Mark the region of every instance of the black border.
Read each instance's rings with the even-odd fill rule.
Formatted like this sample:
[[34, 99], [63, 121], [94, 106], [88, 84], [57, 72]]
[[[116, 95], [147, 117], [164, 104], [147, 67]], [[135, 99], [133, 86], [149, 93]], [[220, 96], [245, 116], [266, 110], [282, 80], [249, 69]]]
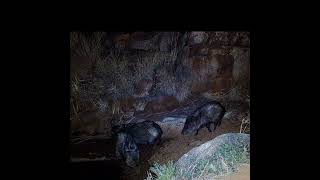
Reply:
[[[31, 105], [27, 104], [26, 111], [34, 111], [38, 115], [32, 119], [32, 127], [25, 126], [36, 138], [32, 144], [29, 142], [21, 146], [31, 147], [37, 150], [34, 157], [28, 160], [39, 162], [38, 165], [42, 172], [52, 174], [53, 177], [60, 177], [63, 173], [68, 174], [69, 156], [68, 152], [69, 140], [69, 64], [70, 57], [69, 50], [69, 32], [74, 30], [87, 31], [123, 31], [127, 32], [139, 30], [154, 31], [168, 30], [169, 31], [189, 31], [196, 30], [213, 31], [217, 30], [226, 31], [250, 31], [250, 42], [251, 96], [251, 117], [253, 120], [251, 124], [251, 178], [258, 179], [258, 172], [262, 164], [268, 166], [264, 162], [270, 162], [267, 156], [257, 154], [276, 152], [265, 149], [263, 144], [266, 143], [271, 147], [275, 146], [270, 144], [270, 138], [277, 138], [274, 136], [265, 136], [270, 133], [270, 127], [264, 123], [275, 117], [275, 110], [270, 107], [275, 107], [272, 98], [266, 96], [265, 89], [265, 82], [273, 81], [263, 74], [267, 73], [263, 62], [271, 60], [264, 56], [263, 49], [269, 47], [263, 42], [267, 37], [262, 38], [263, 35], [256, 25], [218, 26], [210, 26], [202, 25], [196, 26], [188, 25], [165, 27], [152, 27], [140, 26], [120, 27], [108, 25], [109, 26], [98, 26], [88, 27], [72, 26], [67, 29], [50, 32], [36, 32], [39, 38], [36, 42], [37, 58], [31, 60], [30, 66], [34, 66], [31, 71], [35, 81], [32, 85], [33, 93], [27, 95], [30, 97], [29, 102], [34, 103]], [[265, 115], [266, 111], [270, 113]]]

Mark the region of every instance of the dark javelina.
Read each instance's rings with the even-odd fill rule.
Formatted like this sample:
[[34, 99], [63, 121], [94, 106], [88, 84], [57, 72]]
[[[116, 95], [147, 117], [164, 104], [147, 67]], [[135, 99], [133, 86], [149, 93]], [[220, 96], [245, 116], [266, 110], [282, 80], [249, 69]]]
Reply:
[[126, 163], [128, 166], [133, 167], [137, 166], [139, 162], [139, 152], [138, 148], [131, 135], [126, 133], [121, 132], [117, 134], [116, 153], [116, 155], [118, 159], [123, 159]]
[[140, 123], [124, 125], [116, 126], [113, 128], [113, 132], [117, 134], [116, 154], [119, 159], [124, 159], [127, 165], [131, 167], [137, 166], [139, 161], [139, 150], [137, 146], [137, 144], [155, 144], [159, 143], [163, 132], [162, 131], [159, 125], [151, 121], [145, 121]]
[[224, 107], [218, 102], [214, 101], [207, 103], [198, 109], [189, 116], [187, 118], [182, 131], [182, 134], [187, 135], [193, 134], [197, 135], [199, 130], [204, 127], [208, 128], [209, 132], [213, 132], [212, 131], [210, 127], [211, 124], [214, 124], [214, 131], [218, 125], [219, 127], [220, 125], [223, 117], [225, 113], [226, 112]]
[[135, 142], [138, 144], [158, 144], [160, 141], [163, 132], [160, 126], [154, 122], [152, 121], [146, 121], [131, 125], [130, 125], [125, 128], [125, 132], [133, 136]]

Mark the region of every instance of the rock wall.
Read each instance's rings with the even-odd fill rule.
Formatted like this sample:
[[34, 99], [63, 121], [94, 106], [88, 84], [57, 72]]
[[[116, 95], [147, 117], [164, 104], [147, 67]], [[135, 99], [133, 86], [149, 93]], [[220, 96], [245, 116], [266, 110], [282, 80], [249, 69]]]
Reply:
[[[90, 91], [97, 94], [86, 96], [98, 108], [104, 103], [105, 113], [114, 114], [116, 111], [128, 116], [129, 119], [136, 114], [160, 113], [173, 110], [186, 102], [190, 102], [190, 98], [205, 93], [215, 97], [232, 91], [233, 95], [229, 98], [241, 99], [243, 95], [249, 95], [250, 77], [250, 32], [206, 32], [197, 31], [193, 32], [140, 32], [88, 33], [84, 35], [80, 33], [71, 33], [71, 60], [72, 64], [71, 74], [78, 74], [78, 78], [91, 79], [93, 83], [86, 89], [96, 88]], [[83, 93], [71, 90], [72, 94]], [[75, 110], [80, 112], [82, 108]], [[82, 101], [79, 97], [77, 102]]]

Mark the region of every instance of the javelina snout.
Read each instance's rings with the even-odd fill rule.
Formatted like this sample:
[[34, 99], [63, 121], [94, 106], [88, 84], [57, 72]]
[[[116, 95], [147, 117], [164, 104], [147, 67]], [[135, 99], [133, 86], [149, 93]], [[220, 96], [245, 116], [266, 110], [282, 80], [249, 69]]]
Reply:
[[195, 111], [189, 116], [188, 116], [184, 125], [184, 127], [181, 133], [184, 135], [188, 135], [192, 134], [197, 135], [199, 130], [204, 127], [208, 127], [207, 128], [211, 133], [212, 131], [210, 125], [214, 123], [214, 131], [218, 125], [219, 127], [220, 125], [223, 117], [225, 113], [225, 108], [218, 102], [214, 101], [206, 104]]
[[122, 132], [117, 134], [117, 135], [116, 154], [117, 158], [122, 159], [125, 161], [128, 166], [133, 167], [137, 166], [139, 162], [139, 152], [138, 148], [131, 135], [126, 133], [124, 133]]

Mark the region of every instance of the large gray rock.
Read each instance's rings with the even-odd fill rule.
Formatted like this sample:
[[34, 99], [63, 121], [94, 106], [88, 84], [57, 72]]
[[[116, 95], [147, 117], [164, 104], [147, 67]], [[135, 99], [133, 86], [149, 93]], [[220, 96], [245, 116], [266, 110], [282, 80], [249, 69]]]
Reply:
[[181, 179], [191, 179], [206, 178], [206, 176], [213, 177], [233, 172], [237, 169], [238, 165], [242, 163], [248, 163], [250, 158], [250, 135], [241, 133], [227, 133], [219, 136], [212, 140], [192, 149], [192, 150], [185, 154], [175, 163], [177, 172], [177, 176]]

